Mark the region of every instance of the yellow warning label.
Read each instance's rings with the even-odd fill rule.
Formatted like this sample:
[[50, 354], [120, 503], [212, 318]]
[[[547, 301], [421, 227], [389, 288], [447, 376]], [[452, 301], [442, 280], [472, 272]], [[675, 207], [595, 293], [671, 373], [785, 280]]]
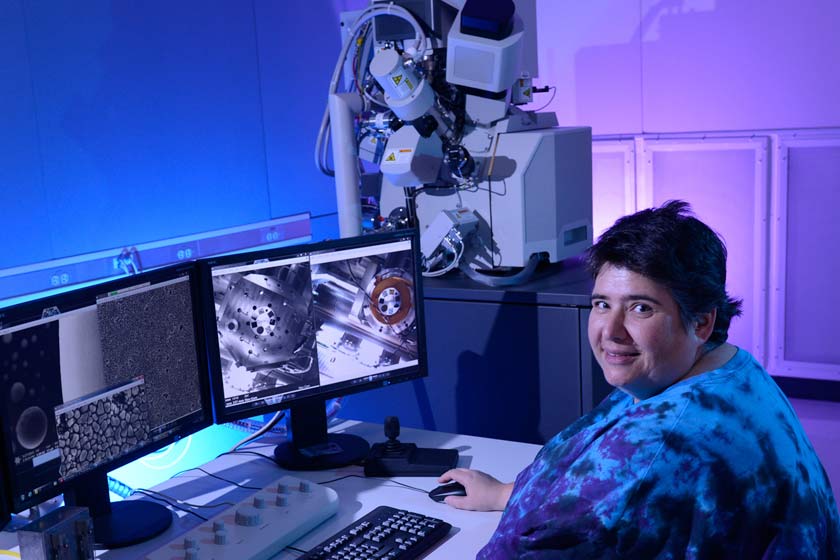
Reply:
[[391, 152], [386, 158], [385, 161], [391, 162], [392, 161], [396, 161], [396, 156], [395, 152]]
[[530, 97], [531, 95], [531, 90], [530, 88], [523, 90], [523, 95], [527, 97]]
[[399, 150], [400, 153], [408, 153], [412, 152], [412, 149], [410, 148], [404, 148]]
[[399, 75], [395, 76], [392, 76], [392, 80], [393, 80], [396, 86], [399, 86], [403, 78], [403, 75]]
[[414, 90], [412, 82], [407, 78], [406, 77], [405, 82], [406, 86], [411, 90]]

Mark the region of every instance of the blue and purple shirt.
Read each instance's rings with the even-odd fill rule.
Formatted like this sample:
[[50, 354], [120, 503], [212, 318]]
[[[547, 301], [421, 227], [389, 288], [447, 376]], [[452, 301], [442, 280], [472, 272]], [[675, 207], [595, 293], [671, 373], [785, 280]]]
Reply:
[[492, 540], [479, 552], [478, 558], [543, 558], [606, 559], [610, 558], [811, 559], [840, 559], [840, 522], [829, 480], [792, 407], [774, 381], [747, 351], [741, 350], [722, 368], [678, 382], [658, 395], [639, 402], [617, 389], [593, 410], [546, 443], [531, 465], [517, 476], [512, 494]]

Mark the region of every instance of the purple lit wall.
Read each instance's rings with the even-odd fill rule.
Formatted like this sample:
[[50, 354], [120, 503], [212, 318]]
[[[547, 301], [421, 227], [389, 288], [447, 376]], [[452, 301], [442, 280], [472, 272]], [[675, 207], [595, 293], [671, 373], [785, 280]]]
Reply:
[[[555, 111], [561, 124], [593, 127], [593, 216], [596, 235], [621, 215], [674, 198], [689, 200], [699, 217], [714, 227], [728, 245], [728, 290], [745, 300], [744, 315], [732, 324], [731, 341], [751, 351], [775, 376], [840, 384], [840, 352], [834, 340], [834, 311], [840, 304], [834, 282], [840, 275], [840, 225], [836, 217], [840, 199], [840, 48], [835, 29], [840, 17], [840, 2], [820, 0], [796, 4], [780, 0], [537, 0], [539, 84], [558, 87], [547, 109]], [[840, 487], [840, 403], [796, 399], [794, 405], [834, 481], [835, 490]], [[547, 98], [535, 100], [534, 106], [544, 105]]]
[[840, 4], [832, 0], [815, 0], [803, 3], [774, 0], [548, 0], [537, 0], [539, 82], [557, 86], [557, 94], [548, 108], [556, 112], [561, 124], [592, 126], [594, 135], [619, 134], [807, 128], [840, 125], [840, 107], [836, 94], [840, 89], [840, 42], [836, 38], [836, 22], [840, 20]]
[[[840, 44], [828, 22], [840, 20], [840, 4], [832, 0], [818, 0], [799, 7], [780, 0], [597, 0], [590, 2], [536, 0], [539, 65], [537, 84], [558, 88], [547, 108], [556, 112], [562, 125], [592, 125], [594, 136], [594, 222], [596, 235], [621, 215], [674, 198], [683, 198], [725, 238], [729, 251], [729, 288], [745, 300], [745, 315], [732, 326], [732, 340], [755, 354], [775, 374], [840, 382], [840, 355], [828, 345], [825, 312], [803, 313], [813, 278], [834, 278], [840, 267], [836, 259], [815, 259], [813, 238], [835, 244], [840, 237], [832, 212], [840, 179], [840, 103], [835, 102], [840, 86]], [[533, 106], [544, 105], [547, 100], [537, 98]]]

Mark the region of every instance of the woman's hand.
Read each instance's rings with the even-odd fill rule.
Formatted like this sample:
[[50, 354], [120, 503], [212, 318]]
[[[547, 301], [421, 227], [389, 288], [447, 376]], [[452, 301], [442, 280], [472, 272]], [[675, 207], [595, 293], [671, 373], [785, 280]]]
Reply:
[[454, 481], [463, 485], [466, 491], [467, 496], [449, 496], [444, 499], [445, 503], [458, 509], [477, 511], [502, 511], [506, 506], [513, 488], [513, 483], [503, 483], [483, 472], [469, 469], [457, 468], [443, 473], [438, 480], [441, 484]]

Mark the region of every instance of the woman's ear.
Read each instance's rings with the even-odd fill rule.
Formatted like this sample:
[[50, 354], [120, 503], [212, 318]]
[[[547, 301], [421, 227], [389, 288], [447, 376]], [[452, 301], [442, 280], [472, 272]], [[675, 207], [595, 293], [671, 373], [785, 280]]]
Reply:
[[704, 343], [708, 341], [714, 329], [716, 319], [717, 309], [715, 308], [709, 312], [700, 314], [694, 324], [694, 335]]

